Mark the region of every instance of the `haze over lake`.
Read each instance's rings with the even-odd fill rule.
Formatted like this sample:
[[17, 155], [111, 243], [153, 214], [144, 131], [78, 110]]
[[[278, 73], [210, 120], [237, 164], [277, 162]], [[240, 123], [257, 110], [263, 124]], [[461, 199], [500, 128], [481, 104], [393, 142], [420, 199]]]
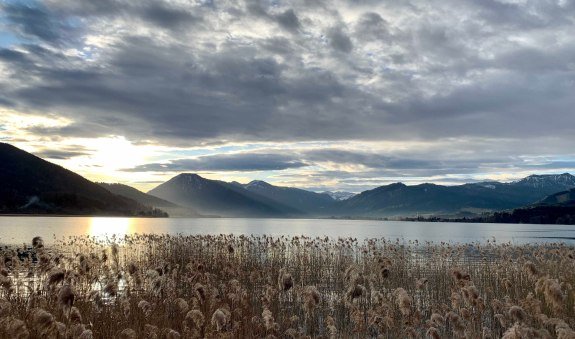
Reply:
[[53, 243], [55, 234], [57, 240], [70, 236], [88, 235], [103, 239], [114, 234], [121, 236], [128, 234], [142, 233], [198, 235], [215, 234], [288, 236], [304, 235], [312, 237], [354, 237], [361, 241], [367, 238], [384, 238], [405, 241], [411, 240], [441, 242], [465, 243], [480, 242], [484, 243], [495, 238], [498, 243], [509, 242], [516, 244], [552, 242], [564, 242], [568, 244], [575, 244], [575, 226], [565, 225], [494, 224], [482, 223], [405, 222], [397, 221], [363, 220], [297, 219], [216, 218], [123, 218], [100, 217], [0, 217], [0, 245], [29, 243], [34, 236], [42, 236], [47, 243]]

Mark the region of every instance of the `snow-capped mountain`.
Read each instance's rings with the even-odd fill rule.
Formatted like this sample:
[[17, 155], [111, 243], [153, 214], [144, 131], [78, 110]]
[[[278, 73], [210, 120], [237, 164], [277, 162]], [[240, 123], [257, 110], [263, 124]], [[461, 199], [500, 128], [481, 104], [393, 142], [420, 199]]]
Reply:
[[326, 194], [333, 198], [334, 200], [341, 201], [346, 200], [356, 195], [355, 193], [342, 191], [335, 191], [333, 192], [329, 191], [325, 191], [327, 192], [323, 192], [323, 194]]
[[337, 211], [341, 211], [341, 214], [350, 215], [398, 216], [402, 215], [456, 213], [463, 211], [494, 211], [517, 208], [533, 204], [549, 195], [575, 187], [575, 177], [567, 173], [562, 174], [540, 175], [532, 175], [518, 181], [507, 183], [502, 183], [493, 181], [452, 186], [447, 186], [431, 184], [422, 184], [409, 186], [399, 183], [383, 186], [363, 192], [351, 198], [341, 202]]
[[568, 173], [561, 174], [537, 175], [531, 175], [527, 177], [516, 182], [516, 184], [520, 185], [529, 186], [535, 188], [539, 188], [552, 187], [560, 189], [567, 189], [575, 187], [575, 176]]
[[243, 185], [243, 187], [249, 190], [251, 189], [255, 190], [262, 189], [268, 189], [274, 186], [262, 180], [253, 180], [247, 184]]

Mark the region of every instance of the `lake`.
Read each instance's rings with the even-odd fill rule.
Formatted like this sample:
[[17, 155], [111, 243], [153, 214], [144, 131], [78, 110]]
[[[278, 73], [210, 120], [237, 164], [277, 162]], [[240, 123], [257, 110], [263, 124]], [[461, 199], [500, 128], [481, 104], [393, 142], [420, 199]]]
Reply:
[[219, 234], [288, 236], [303, 235], [314, 237], [318, 236], [341, 237], [354, 237], [360, 240], [368, 238], [381, 238], [441, 242], [441, 241], [457, 243], [484, 242], [495, 238], [499, 243], [508, 242], [515, 244], [551, 242], [563, 242], [575, 245], [575, 225], [543, 225], [509, 224], [415, 222], [364, 220], [294, 219], [217, 218], [165, 218], [160, 219], [148, 218], [84, 217], [49, 217], [3, 216], [0, 220], [0, 244], [14, 244], [29, 243], [34, 236], [42, 236], [46, 243], [51, 243], [56, 239], [78, 235], [89, 235], [101, 238], [114, 234], [121, 236], [136, 233], [199, 234]]

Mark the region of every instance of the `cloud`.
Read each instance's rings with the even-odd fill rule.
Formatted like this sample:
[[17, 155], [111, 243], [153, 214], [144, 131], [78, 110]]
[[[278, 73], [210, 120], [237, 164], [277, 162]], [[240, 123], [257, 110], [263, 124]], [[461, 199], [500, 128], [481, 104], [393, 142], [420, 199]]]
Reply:
[[400, 158], [393, 156], [378, 154], [377, 153], [353, 151], [334, 149], [322, 149], [318, 150], [308, 151], [305, 155], [307, 159], [318, 162], [331, 162], [339, 164], [350, 164], [359, 165], [371, 168], [405, 169], [422, 168], [430, 169], [445, 166], [439, 161], [433, 161], [418, 159]]
[[[314, 6], [295, 1], [271, 7], [260, 2], [203, 4], [146, 1], [136, 4], [109, 0], [101, 5], [86, 1], [47, 2], [39, 6], [7, 5], [7, 18], [14, 30], [39, 37], [44, 42], [57, 42], [68, 47], [48, 47], [41, 43], [30, 43], [1, 50], [0, 59], [6, 70], [2, 83], [4, 101], [25, 110], [41, 111], [61, 115], [81, 126], [94, 126], [91, 134], [123, 135], [137, 142], [144, 132], [149, 139], [168, 144], [186, 140], [191, 144], [220, 140], [241, 141], [363, 140], [424, 138], [430, 140], [464, 135], [491, 138], [504, 137], [545, 136], [550, 129], [567, 137], [572, 130], [568, 113], [574, 103], [572, 95], [574, 41], [565, 34], [573, 26], [567, 20], [551, 21], [554, 16], [562, 17], [573, 8], [549, 4], [537, 6], [466, 1], [456, 9], [450, 2], [432, 7], [415, 1], [409, 4], [389, 3], [379, 6], [375, 3], [324, 3]], [[497, 32], [499, 20], [492, 16], [501, 9], [517, 22]], [[540, 112], [551, 106], [553, 119], [548, 119], [549, 126], [541, 129]], [[520, 118], [525, 131], [517, 131], [502, 127]], [[527, 25], [534, 20], [540, 24]]]
[[163, 163], [154, 163], [142, 165], [126, 170], [132, 172], [142, 172], [146, 171], [159, 172], [177, 172], [202, 171], [269, 171], [299, 168], [307, 166], [304, 162], [280, 155], [274, 154], [244, 153], [238, 153], [236, 154], [226, 154], [206, 156], [202, 156], [190, 159], [178, 159]]
[[154, 4], [148, 7], [143, 10], [143, 17], [151, 22], [156, 24], [161, 27], [174, 28], [187, 23], [192, 23], [200, 20], [188, 12], [184, 9], [179, 9], [170, 7], [163, 4]]
[[39, 151], [35, 152], [35, 155], [44, 158], [55, 160], [64, 160], [82, 156], [90, 155], [92, 153], [85, 148], [81, 146], [68, 146], [62, 148], [56, 149], [52, 149], [44, 148]]
[[65, 20], [41, 5], [32, 5], [24, 3], [14, 2], [7, 2], [0, 5], [6, 19], [11, 25], [15, 32], [25, 37], [35, 39], [51, 43], [56, 43], [70, 37], [70, 32], [74, 32], [75, 28]]
[[[496, 155], [479, 151], [476, 157], [461, 155], [456, 156], [452, 150], [446, 150], [438, 147], [419, 151], [362, 151], [358, 149], [332, 148], [284, 148], [280, 151], [270, 148], [255, 148], [251, 151], [227, 153], [216, 153], [209, 155], [179, 158], [168, 161], [140, 165], [125, 171], [138, 172], [232, 171], [261, 171], [313, 169], [319, 175], [323, 177], [330, 176], [335, 179], [347, 180], [376, 181], [383, 177], [406, 177], [443, 176], [453, 173], [470, 175], [486, 171], [493, 171], [508, 167], [513, 167], [524, 170], [539, 170], [568, 168], [573, 166], [573, 161], [537, 157], [531, 158], [524, 158], [503, 154]], [[470, 144], [470, 150], [481, 145]]]
[[281, 13], [276, 16], [276, 19], [280, 25], [281, 26], [286, 29], [294, 32], [301, 28], [301, 24], [299, 20], [299, 19], [293, 10], [294, 9], [289, 9]]
[[367, 12], [362, 14], [355, 24], [355, 34], [359, 40], [382, 40], [389, 39], [391, 35], [388, 27], [388, 23], [380, 14], [373, 12]]
[[0, 49], [0, 59], [7, 61], [5, 62], [14, 63], [19, 63], [26, 62], [26, 55], [20, 51], [7, 49], [3, 48], [5, 49]]
[[[22, 135], [65, 139], [122, 136], [136, 145], [143, 142], [170, 147], [192, 147], [219, 144], [279, 143], [290, 149], [303, 142], [323, 142], [340, 145], [287, 155], [290, 161], [312, 164], [337, 161], [360, 164], [368, 171], [382, 170], [381, 175], [398, 175], [402, 171], [415, 176], [454, 174], [463, 175], [500, 168], [500, 160], [527, 169], [516, 157], [539, 155], [570, 160], [570, 147], [575, 141], [575, 119], [571, 111], [575, 104], [575, 39], [571, 33], [575, 28], [573, 2], [450, 0], [434, 3], [423, 1], [251, 1], [198, 1], [43, 0], [25, 3], [9, 1], [2, 4], [1, 26], [19, 39], [0, 49], [0, 106], [18, 111], [22, 116], [39, 115], [62, 118], [68, 126], [21, 126]], [[343, 145], [356, 146], [366, 143], [422, 143], [452, 150], [429, 155], [410, 148], [406, 154], [351, 152]], [[210, 163], [191, 162], [190, 170], [204, 164], [225, 170], [234, 166], [214, 166]], [[282, 172], [310, 170], [309, 166], [283, 168]], [[467, 140], [475, 140], [472, 156]], [[453, 158], [464, 154], [460, 162]]]
[[329, 30], [328, 35], [331, 47], [338, 51], [345, 53], [351, 52], [353, 48], [353, 44], [349, 36], [339, 27], [334, 27]]

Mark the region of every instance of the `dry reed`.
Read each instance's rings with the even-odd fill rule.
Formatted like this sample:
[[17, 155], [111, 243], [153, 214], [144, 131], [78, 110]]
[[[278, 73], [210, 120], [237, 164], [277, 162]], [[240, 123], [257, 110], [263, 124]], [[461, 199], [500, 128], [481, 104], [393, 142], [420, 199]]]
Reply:
[[369, 240], [286, 237], [132, 235], [103, 241], [88, 237], [73, 237], [48, 246], [38, 237], [32, 240], [35, 257], [22, 260], [15, 249], [3, 247], [0, 268], [0, 338], [202, 338], [224, 337], [343, 338], [352, 337], [411, 338], [575, 338], [575, 248], [564, 244], [520, 245], [488, 243], [458, 245], [392, 241], [380, 239]]

